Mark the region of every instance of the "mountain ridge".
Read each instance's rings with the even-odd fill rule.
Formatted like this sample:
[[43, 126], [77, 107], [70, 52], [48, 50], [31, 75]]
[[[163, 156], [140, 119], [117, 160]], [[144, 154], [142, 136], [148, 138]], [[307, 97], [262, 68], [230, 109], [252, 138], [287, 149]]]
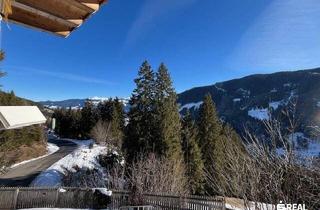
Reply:
[[[178, 94], [178, 101], [181, 113], [184, 114], [188, 108], [196, 118], [197, 116], [197, 111], [205, 94], [211, 94], [216, 106], [221, 119], [229, 123], [239, 131], [243, 130], [243, 125], [253, 125], [258, 124], [265, 119], [271, 114], [277, 117], [281, 114], [281, 110], [289, 105], [292, 100], [296, 100], [299, 114], [302, 116], [302, 124], [310, 125], [320, 123], [320, 114], [317, 119], [312, 116], [317, 115], [320, 110], [320, 68], [313, 68], [304, 70], [275, 72], [270, 74], [255, 74], [229, 80], [222, 82], [218, 82], [211, 85], [196, 87], [189, 89]], [[87, 99], [70, 99], [59, 101], [47, 101], [39, 102], [43, 105], [49, 107], [82, 107]], [[98, 103], [99, 97], [93, 97]]]

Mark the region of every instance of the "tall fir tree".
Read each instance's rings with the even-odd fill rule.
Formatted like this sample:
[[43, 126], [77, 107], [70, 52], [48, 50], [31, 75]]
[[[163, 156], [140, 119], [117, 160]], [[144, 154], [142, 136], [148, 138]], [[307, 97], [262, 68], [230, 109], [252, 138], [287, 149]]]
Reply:
[[222, 126], [217, 114], [215, 105], [212, 99], [210, 94], [207, 94], [204, 98], [203, 104], [201, 106], [199, 112], [199, 144], [201, 148], [202, 153], [204, 162], [207, 166], [207, 164], [213, 165], [215, 164], [213, 159], [219, 158], [221, 157], [216, 157], [215, 151], [217, 151], [217, 147], [222, 146], [218, 144], [222, 143], [221, 142], [221, 136]]
[[189, 111], [187, 112], [182, 120], [182, 147], [184, 155], [184, 159], [186, 164], [187, 174], [189, 181], [190, 186], [190, 190], [192, 194], [204, 194], [204, 182], [205, 178], [204, 173], [204, 164], [202, 158], [201, 151], [197, 139], [197, 129], [191, 115]]
[[101, 102], [98, 104], [97, 108], [99, 115], [100, 120], [105, 121], [111, 121], [112, 117], [113, 100], [111, 99], [109, 99], [109, 100]]
[[156, 115], [155, 120], [158, 127], [156, 131], [157, 140], [158, 144], [160, 155], [164, 155], [170, 158], [175, 159], [182, 158], [181, 141], [181, 129], [179, 109], [177, 103], [177, 95], [173, 87], [171, 78], [168, 71], [167, 67], [162, 63], [160, 66], [156, 75], [155, 89], [156, 107]]
[[115, 98], [113, 102], [114, 108], [117, 112], [119, 117], [119, 121], [122, 132], [124, 132], [125, 125], [126, 121], [126, 117], [125, 108], [123, 102], [122, 102], [117, 98]]
[[81, 128], [83, 133], [82, 134], [81, 138], [88, 138], [90, 137], [90, 133], [92, 129], [98, 121], [99, 117], [99, 116], [92, 103], [88, 101], [87, 101], [81, 111]]
[[138, 73], [138, 77], [134, 80], [136, 85], [130, 100], [129, 102], [130, 106], [130, 110], [128, 114], [129, 119], [126, 131], [126, 136], [124, 144], [124, 148], [126, 151], [129, 159], [133, 160], [136, 154], [140, 152], [149, 152], [153, 151], [155, 146], [154, 125], [154, 105], [155, 107], [154, 92], [155, 76], [153, 71], [151, 67], [147, 61], [145, 61], [140, 68]]
[[112, 118], [110, 122], [111, 124], [110, 128], [113, 140], [114, 140], [114, 145], [115, 145], [119, 148], [121, 148], [124, 135], [123, 130], [123, 126], [124, 128], [123, 122], [124, 122], [122, 113], [123, 113], [122, 109], [120, 110], [118, 106], [117, 108], [116, 102], [113, 103], [112, 114]]

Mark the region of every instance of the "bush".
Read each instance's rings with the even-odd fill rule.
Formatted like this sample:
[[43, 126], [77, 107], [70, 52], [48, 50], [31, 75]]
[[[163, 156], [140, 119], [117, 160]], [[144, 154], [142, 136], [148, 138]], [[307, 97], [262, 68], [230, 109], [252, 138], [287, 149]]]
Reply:
[[129, 174], [127, 181], [129, 182], [129, 188], [131, 192], [130, 200], [132, 205], [142, 205], [141, 201], [143, 200], [143, 193], [164, 193], [174, 195], [184, 195], [189, 194], [188, 178], [186, 177], [185, 168], [182, 160], [174, 160], [163, 157], [156, 157], [154, 154], [144, 155], [141, 154], [135, 162], [128, 168]]

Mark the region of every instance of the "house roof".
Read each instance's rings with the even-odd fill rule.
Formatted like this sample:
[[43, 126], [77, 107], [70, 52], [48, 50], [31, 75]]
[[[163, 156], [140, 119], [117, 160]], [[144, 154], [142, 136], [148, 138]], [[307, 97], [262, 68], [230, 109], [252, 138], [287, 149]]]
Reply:
[[42, 124], [46, 122], [46, 119], [37, 106], [0, 106], [0, 115], [1, 129], [12, 129], [33, 125], [38, 124]]
[[60, 36], [65, 37], [69, 36], [74, 30], [81, 26], [83, 22], [89, 18], [92, 14], [98, 11], [102, 4], [107, 2], [109, 0], [13, 0], [12, 3], [12, 14], [8, 18], [9, 21], [22, 25], [38, 29], [44, 31], [53, 33]]

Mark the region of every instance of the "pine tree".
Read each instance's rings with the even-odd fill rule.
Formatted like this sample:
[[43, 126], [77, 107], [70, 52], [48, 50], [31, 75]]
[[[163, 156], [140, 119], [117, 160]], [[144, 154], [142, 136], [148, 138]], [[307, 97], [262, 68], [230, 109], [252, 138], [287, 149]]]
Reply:
[[116, 109], [117, 113], [118, 113], [120, 126], [122, 131], [124, 131], [125, 125], [125, 121], [126, 115], [124, 105], [118, 98], [115, 98], [113, 102], [114, 108]]
[[221, 136], [222, 126], [217, 114], [215, 106], [210, 94], [207, 94], [204, 98], [203, 104], [201, 106], [199, 112], [199, 145], [200, 145], [204, 161], [207, 166], [207, 164], [214, 165], [214, 161], [224, 157], [217, 157], [221, 154], [215, 154], [215, 151], [217, 151], [217, 148], [221, 146]]
[[156, 115], [155, 119], [157, 126], [156, 134], [157, 136], [157, 148], [160, 148], [157, 152], [170, 158], [175, 159], [182, 158], [181, 141], [181, 128], [179, 111], [177, 103], [177, 95], [173, 87], [172, 82], [168, 70], [163, 63], [160, 66], [156, 76], [155, 88], [156, 108]]
[[94, 110], [92, 103], [88, 102], [86, 102], [84, 107], [82, 108], [81, 113], [81, 122], [82, 138], [88, 138], [90, 137], [90, 133], [92, 129], [98, 121], [99, 116], [96, 110]]
[[122, 111], [117, 108], [116, 102], [114, 102], [112, 112], [111, 127], [110, 126], [113, 141], [115, 146], [116, 146], [119, 148], [121, 148], [124, 135], [123, 130], [123, 122]]
[[204, 190], [204, 165], [201, 154], [201, 151], [197, 142], [197, 129], [195, 125], [191, 115], [188, 110], [182, 121], [182, 147], [184, 155], [184, 159], [186, 164], [186, 168], [187, 174], [189, 180], [190, 188], [192, 194], [203, 194]]
[[129, 156], [128, 158], [132, 160], [138, 152], [149, 152], [153, 151], [155, 146], [154, 125], [154, 73], [151, 67], [147, 61], [145, 61], [140, 68], [138, 74], [138, 78], [134, 80], [136, 85], [130, 100], [129, 102], [130, 106], [130, 110], [128, 114], [129, 121], [127, 127], [126, 131], [127, 135], [124, 143], [124, 147]]
[[111, 121], [112, 117], [112, 110], [113, 104], [113, 100], [109, 99], [108, 101], [100, 102], [97, 107], [98, 112], [99, 116], [99, 117], [102, 121], [106, 121], [107, 122]]

